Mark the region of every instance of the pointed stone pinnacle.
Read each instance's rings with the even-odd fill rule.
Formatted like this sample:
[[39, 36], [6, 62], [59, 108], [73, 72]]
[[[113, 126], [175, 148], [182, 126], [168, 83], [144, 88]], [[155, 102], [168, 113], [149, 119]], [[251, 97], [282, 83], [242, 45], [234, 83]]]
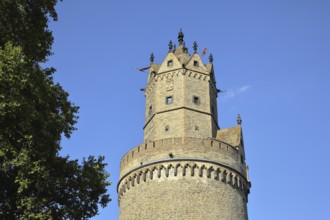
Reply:
[[211, 53], [209, 56], [209, 62], [212, 63], [213, 63], [213, 55]]
[[151, 53], [150, 58], [150, 62], [153, 63], [154, 61], [154, 55], [155, 54]]
[[198, 46], [196, 41], [194, 41], [193, 46], [194, 52], [197, 53], [197, 50]]
[[242, 124], [242, 121], [239, 113], [237, 119], [237, 124], [240, 125]]
[[169, 52], [171, 52], [173, 47], [173, 44], [171, 40], [170, 40], [168, 45], [169, 47]]
[[182, 46], [183, 42], [184, 35], [181, 28], [180, 31], [178, 34], [178, 40], [180, 46], [181, 44]]

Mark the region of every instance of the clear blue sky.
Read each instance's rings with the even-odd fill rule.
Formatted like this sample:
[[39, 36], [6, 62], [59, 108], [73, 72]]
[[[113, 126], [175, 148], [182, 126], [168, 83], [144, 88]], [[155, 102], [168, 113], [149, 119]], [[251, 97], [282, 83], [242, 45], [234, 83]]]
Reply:
[[177, 33], [181, 27], [185, 35], [186, 44], [191, 52], [194, 39], [198, 42], [200, 52], [206, 46], [213, 55], [218, 88], [227, 91], [219, 96], [218, 101], [220, 128], [235, 126], [237, 113], [242, 115], [244, 137], [252, 187], [248, 205], [250, 220], [295, 220], [328, 219], [330, 191], [328, 187], [330, 162], [329, 130], [330, 90], [330, 0], [252, 0], [160, 1], [142, 0], [138, 1], [90, 0], [65, 0], [58, 4], [59, 21], [50, 25], [55, 38], [53, 49], [54, 54], [49, 60], [48, 64], [57, 68], [55, 79], [71, 94], [69, 99], [81, 107], [76, 131], [70, 140], [62, 140], [62, 155], [69, 154], [72, 159], [86, 157], [91, 154], [96, 155], [105, 155], [113, 184], [108, 188], [113, 201], [93, 219], [101, 220], [118, 219], [118, 209], [116, 193], [120, 158], [131, 148], [143, 142], [144, 103], [144, 94], [139, 90], [145, 86], [147, 74], [136, 71], [135, 67], [148, 67], [150, 53], [155, 52], [155, 63], [161, 63], [167, 53], [169, 40], [177, 42]]

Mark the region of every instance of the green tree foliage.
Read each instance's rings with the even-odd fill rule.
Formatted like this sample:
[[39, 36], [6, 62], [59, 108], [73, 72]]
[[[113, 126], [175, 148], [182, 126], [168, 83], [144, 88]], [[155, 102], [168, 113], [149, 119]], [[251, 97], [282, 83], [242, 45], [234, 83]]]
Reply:
[[76, 160], [71, 160], [67, 157], [59, 156], [61, 137], [63, 133], [68, 139], [75, 129], [74, 125], [77, 121], [78, 107], [68, 100], [68, 95], [59, 84], [54, 83], [52, 76], [56, 69], [51, 68], [42, 68], [39, 63], [44, 62], [51, 53], [51, 47], [53, 40], [52, 34], [48, 29], [48, 18], [58, 19], [55, 9], [56, 0], [0, 0], [0, 7], [0, 219], [87, 219], [97, 214], [99, 205], [103, 207], [107, 205], [110, 200], [106, 188], [111, 183], [106, 179], [110, 176], [105, 170], [104, 158], [91, 156], [80, 163]]
[[55, 10], [55, 6], [58, 0], [0, 0], [0, 45], [4, 46], [6, 42], [11, 41], [16, 46], [21, 46], [25, 55], [34, 61], [39, 62], [44, 62], [47, 56], [51, 54], [51, 47], [53, 40], [52, 32], [48, 28], [48, 22], [50, 18], [56, 21], [57, 19], [57, 14]]

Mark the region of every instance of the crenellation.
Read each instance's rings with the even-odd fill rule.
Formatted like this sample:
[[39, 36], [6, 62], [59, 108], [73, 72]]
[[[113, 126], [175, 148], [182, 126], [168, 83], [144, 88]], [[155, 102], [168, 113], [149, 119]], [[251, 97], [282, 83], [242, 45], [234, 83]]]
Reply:
[[[157, 140], [139, 145], [132, 149], [123, 157], [121, 165], [121, 173], [140, 166], [141, 162], [145, 164], [145, 158], [149, 158], [148, 161], [158, 160], [162, 158], [164, 159], [168, 159], [171, 152], [174, 158], [179, 157], [184, 157], [187, 150], [191, 150], [192, 154], [190, 155], [194, 158], [206, 158], [213, 159], [225, 162], [232, 163], [236, 169], [240, 170], [244, 173], [246, 173], [246, 169], [245, 165], [241, 163], [238, 149], [226, 143], [213, 139], [202, 139], [190, 137], [182, 137], [178, 138], [172, 138]], [[217, 148], [212, 147], [216, 144], [219, 147]], [[165, 148], [168, 151], [164, 151]]]

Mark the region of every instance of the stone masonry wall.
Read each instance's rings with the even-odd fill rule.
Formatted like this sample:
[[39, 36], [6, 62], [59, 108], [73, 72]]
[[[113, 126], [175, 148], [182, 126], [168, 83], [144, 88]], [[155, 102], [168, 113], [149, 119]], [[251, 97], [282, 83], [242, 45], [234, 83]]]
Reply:
[[118, 188], [120, 211], [120, 220], [206, 220], [247, 220], [247, 209], [246, 205], [247, 201], [248, 186], [245, 178], [234, 171], [214, 164], [202, 162], [190, 161], [172, 161], [170, 162], [163, 162], [143, 167], [133, 172], [119, 183]]
[[[148, 84], [145, 91], [146, 99], [146, 108], [144, 133], [145, 141], [150, 141], [170, 137], [190, 136], [204, 138], [211, 137], [215, 137], [216, 130], [218, 129], [217, 120], [216, 91], [210, 80], [210, 76], [204, 73], [193, 72], [193, 71], [181, 69], [156, 75]], [[166, 103], [166, 97], [172, 97], [173, 102], [169, 104]], [[198, 97], [199, 100], [197, 104], [193, 102], [194, 97]], [[182, 109], [186, 109], [183, 114]], [[170, 129], [166, 129], [167, 124]], [[171, 127], [168, 123], [172, 123]]]

